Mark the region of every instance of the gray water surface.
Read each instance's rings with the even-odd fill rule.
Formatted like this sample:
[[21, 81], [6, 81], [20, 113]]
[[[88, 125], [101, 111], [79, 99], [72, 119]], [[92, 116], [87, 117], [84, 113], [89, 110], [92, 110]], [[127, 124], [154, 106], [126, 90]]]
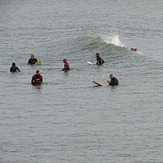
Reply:
[[[162, 83], [163, 75], [163, 58], [162, 54], [163, 48], [162, 44], [163, 40], [163, 0], [152, 1], [126, 0], [122, 1], [118, 0], [86, 1], [62, 0], [46, 1], [40, 0], [30, 1], [17, 0], [13, 1], [7, 0], [0, 0], [0, 76], [1, 80], [0, 91], [0, 162], [4, 163], [8, 162], [15, 163], [32, 163], [73, 162], [82, 163], [89, 162], [104, 163], [109, 162], [136, 163], [163, 162], [163, 127], [162, 122], [163, 116], [162, 111], [163, 87]], [[38, 86], [33, 86], [30, 84], [31, 78], [37, 69], [41, 71], [45, 84]], [[118, 78], [120, 85], [116, 87], [111, 87], [107, 85], [106, 80], [109, 80], [109, 73], [113, 73]], [[97, 51], [105, 61], [103, 66], [92, 65], [88, 65], [86, 61], [96, 62], [95, 54]], [[27, 64], [29, 58], [31, 53], [35, 55], [37, 59], [42, 60], [43, 64], [31, 66]], [[68, 59], [72, 69], [68, 72], [62, 72], [64, 58]], [[14, 61], [21, 71], [17, 73], [10, 73], [9, 68]], [[98, 81], [106, 85], [103, 87], [97, 87], [92, 81], [94, 80]], [[137, 47], [139, 51], [134, 53], [129, 50], [133, 47]]]

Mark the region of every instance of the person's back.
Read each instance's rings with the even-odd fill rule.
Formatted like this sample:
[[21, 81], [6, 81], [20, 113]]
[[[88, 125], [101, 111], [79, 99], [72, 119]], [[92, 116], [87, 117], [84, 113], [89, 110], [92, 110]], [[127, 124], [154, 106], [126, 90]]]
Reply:
[[15, 72], [20, 71], [18, 67], [17, 67], [15, 63], [12, 63], [12, 67], [10, 68], [10, 72]]

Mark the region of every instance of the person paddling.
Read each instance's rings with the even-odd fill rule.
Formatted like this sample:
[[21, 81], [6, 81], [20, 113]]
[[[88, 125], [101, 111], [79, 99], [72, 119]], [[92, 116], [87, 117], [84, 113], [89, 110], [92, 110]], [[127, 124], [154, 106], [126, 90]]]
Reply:
[[131, 48], [131, 51], [138, 51], [138, 48]]
[[43, 78], [41, 74], [40, 76], [40, 72], [41, 71], [37, 70], [35, 75], [32, 76], [31, 84], [42, 84], [43, 82]]
[[16, 65], [15, 63], [12, 63], [12, 67], [10, 68], [10, 72], [15, 72], [19, 71], [20, 73], [20, 70]]
[[64, 66], [65, 67], [61, 70], [64, 71], [70, 70], [70, 65], [67, 60], [68, 59], [63, 59]]

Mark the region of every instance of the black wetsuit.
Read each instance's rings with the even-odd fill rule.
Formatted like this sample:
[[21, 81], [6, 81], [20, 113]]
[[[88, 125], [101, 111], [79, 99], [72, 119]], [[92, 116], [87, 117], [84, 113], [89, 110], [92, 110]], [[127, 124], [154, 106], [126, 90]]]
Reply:
[[111, 84], [110, 82], [109, 85], [119, 85], [119, 82], [117, 78], [113, 77], [111, 80]]
[[10, 72], [13, 72], [20, 71], [18, 67], [17, 66], [13, 66], [10, 68]]
[[95, 64], [100, 65], [104, 63], [104, 60], [102, 58], [98, 56], [97, 59], [97, 63]]
[[28, 60], [28, 64], [34, 64], [38, 61], [35, 57], [34, 59], [30, 59]]

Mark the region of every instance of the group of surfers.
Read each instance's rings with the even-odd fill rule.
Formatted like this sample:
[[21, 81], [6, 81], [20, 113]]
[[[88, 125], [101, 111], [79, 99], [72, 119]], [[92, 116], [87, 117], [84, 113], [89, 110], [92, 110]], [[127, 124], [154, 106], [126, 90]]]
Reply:
[[[35, 75], [33, 75], [31, 80], [31, 84], [35, 85], [42, 84], [43, 82], [43, 76], [41, 75], [39, 70], [37, 70]], [[113, 74], [109, 74], [111, 75], [109, 76], [111, 80], [107, 80], [107, 83], [110, 85], [119, 85], [119, 82], [117, 78], [115, 78]], [[70, 70], [70, 65], [68, 61], [66, 60], [68, 59], [63, 59], [64, 67], [62, 70], [62, 71], [66, 71]], [[96, 53], [96, 58], [97, 62], [96, 63], [97, 65], [101, 65], [105, 63], [105, 61], [100, 57], [99, 53]], [[31, 55], [29, 61], [28, 59], [28, 64], [31, 65], [35, 64], [38, 60], [36, 59], [34, 55]], [[12, 67], [10, 68], [10, 72], [16, 72], [21, 70], [16, 66], [16, 64], [15, 63], [12, 63]]]

